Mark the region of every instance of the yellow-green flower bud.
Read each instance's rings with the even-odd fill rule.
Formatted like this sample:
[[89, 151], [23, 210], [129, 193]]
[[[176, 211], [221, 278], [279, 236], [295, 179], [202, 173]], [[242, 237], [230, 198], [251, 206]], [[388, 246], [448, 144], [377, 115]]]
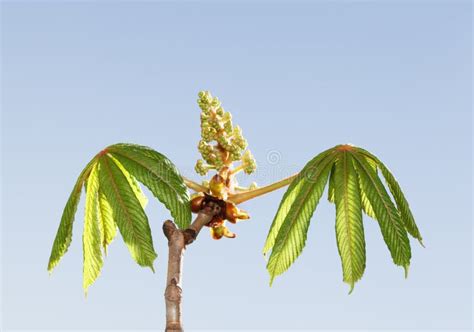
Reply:
[[203, 158], [208, 164], [215, 165], [215, 161], [216, 157], [213, 153], [209, 153], [209, 154], [202, 155]]
[[214, 119], [210, 121], [210, 127], [211, 125], [214, 129], [218, 130], [221, 129], [221, 126], [218, 120], [216, 119]]
[[241, 137], [242, 135], [242, 131], [240, 127], [239, 126], [235, 126], [234, 128], [233, 135], [236, 137]]
[[211, 127], [210, 126], [209, 122], [205, 119], [204, 118], [201, 122], [201, 127], [202, 129], [207, 128]]
[[250, 151], [251, 150], [247, 150], [242, 157], [242, 161], [244, 169], [244, 171], [246, 174], [250, 174], [254, 172], [256, 169], [256, 162], [253, 156]]
[[206, 127], [208, 128], [202, 128], [201, 132], [201, 136], [204, 141], [208, 143], [213, 140], [215, 139], [217, 132], [214, 128], [210, 127]]
[[216, 137], [216, 141], [223, 146], [226, 145], [227, 141], [226, 137], [223, 135], [219, 135]]
[[201, 122], [201, 126], [203, 122], [207, 122], [208, 118], [209, 120], [209, 116], [208, 112], [206, 112], [202, 111], [200, 116]]
[[214, 108], [218, 109], [221, 105], [221, 103], [217, 97], [216, 97], [212, 100], [211, 104]]
[[232, 119], [232, 117], [230, 113], [229, 112], [225, 112], [222, 117], [222, 119], [224, 122], [231, 121]]
[[240, 151], [237, 151], [233, 150], [235, 151], [230, 151], [230, 158], [232, 161], [236, 161], [240, 160], [241, 156], [241, 155]]
[[227, 135], [231, 135], [233, 130], [232, 122], [230, 121], [228, 121], [224, 123], [224, 130]]
[[218, 107], [220, 108], [217, 108], [216, 113], [217, 115], [222, 116], [224, 115], [224, 109], [222, 107]]
[[248, 147], [246, 146], [248, 145], [246, 139], [245, 139], [242, 137], [236, 137], [233, 141], [234, 144], [242, 150], [243, 150]]
[[195, 171], [202, 176], [206, 175], [209, 169], [207, 166], [208, 165], [205, 165], [203, 160], [199, 159], [196, 164], [195, 167]]

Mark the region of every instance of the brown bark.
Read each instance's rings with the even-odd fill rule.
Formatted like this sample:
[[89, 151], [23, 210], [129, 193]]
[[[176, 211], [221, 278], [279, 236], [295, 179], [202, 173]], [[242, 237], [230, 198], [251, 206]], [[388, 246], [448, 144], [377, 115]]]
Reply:
[[163, 231], [168, 240], [169, 251], [167, 280], [165, 292], [164, 296], [166, 305], [166, 332], [183, 332], [181, 300], [182, 300], [182, 275], [183, 257], [186, 246], [194, 241], [202, 228], [211, 221], [214, 216], [220, 212], [219, 206], [212, 202], [210, 202], [198, 213], [196, 218], [190, 226], [185, 230], [179, 230], [172, 221], [168, 220], [163, 223]]

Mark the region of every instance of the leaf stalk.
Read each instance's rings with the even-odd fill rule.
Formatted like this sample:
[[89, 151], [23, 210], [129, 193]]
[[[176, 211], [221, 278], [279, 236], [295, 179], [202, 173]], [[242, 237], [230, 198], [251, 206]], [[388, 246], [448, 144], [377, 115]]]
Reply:
[[234, 194], [230, 194], [228, 200], [235, 204], [239, 204], [249, 200], [279, 189], [290, 184], [298, 175], [298, 173], [291, 176], [269, 185], [255, 189], [246, 191]]

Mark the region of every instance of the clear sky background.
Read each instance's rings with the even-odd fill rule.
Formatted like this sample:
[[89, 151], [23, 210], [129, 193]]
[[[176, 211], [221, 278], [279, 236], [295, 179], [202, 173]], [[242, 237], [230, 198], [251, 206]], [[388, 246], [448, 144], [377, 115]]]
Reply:
[[162, 329], [164, 325], [164, 292], [167, 246], [161, 231], [162, 222], [170, 216], [160, 203], [151, 198], [147, 209], [158, 255], [155, 274], [134, 264], [120, 237], [112, 245], [101, 276], [85, 300], [82, 290], [82, 202], [78, 211], [71, 248], [51, 277], [45, 269], [64, 204], [81, 169], [98, 150], [115, 142], [132, 142], [150, 146], [168, 156], [185, 175], [199, 179], [193, 172], [199, 136], [198, 90], [207, 89], [219, 96], [243, 131], [261, 168], [252, 179], [263, 185], [297, 171], [322, 149], [348, 142], [367, 148], [386, 162], [401, 183], [425, 240], [426, 250], [412, 240], [413, 256], [409, 279], [404, 279], [403, 270], [393, 265], [376, 223], [366, 217], [367, 265], [365, 275], [351, 296], [343, 281], [334, 232], [335, 207], [323, 199], [311, 222], [306, 249], [294, 265], [270, 287], [261, 250], [283, 190], [245, 204], [253, 219], [231, 227], [238, 239], [211, 240], [205, 231], [186, 253], [184, 273], [184, 322], [188, 329], [470, 329], [472, 322], [472, 124], [471, 3], [467, 1], [418, 1], [211, 2], [34, 2], [22, 1], [1, 3], [2, 53], [2, 327], [8, 329], [132, 329]]

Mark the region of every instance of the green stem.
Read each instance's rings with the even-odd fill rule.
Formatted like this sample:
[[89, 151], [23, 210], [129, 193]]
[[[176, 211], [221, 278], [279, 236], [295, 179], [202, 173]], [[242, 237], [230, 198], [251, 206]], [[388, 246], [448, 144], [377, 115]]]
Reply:
[[201, 192], [208, 193], [209, 190], [206, 187], [199, 184], [193, 181], [182, 176], [182, 178], [186, 186], [191, 189], [197, 192]]
[[298, 175], [298, 173], [289, 177], [274, 183], [267, 186], [244, 192], [235, 194], [229, 196], [228, 200], [236, 204], [239, 204], [246, 201], [265, 194], [274, 191], [290, 184]]
[[242, 164], [238, 166], [231, 170], [231, 174], [234, 175], [238, 173], [244, 169], [244, 165]]

